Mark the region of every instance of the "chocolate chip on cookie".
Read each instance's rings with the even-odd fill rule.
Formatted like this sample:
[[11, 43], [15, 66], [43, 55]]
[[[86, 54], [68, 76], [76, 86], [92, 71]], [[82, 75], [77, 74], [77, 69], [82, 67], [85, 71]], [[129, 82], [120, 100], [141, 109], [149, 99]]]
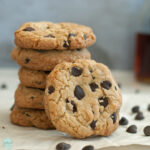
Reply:
[[73, 33], [69, 33], [68, 38], [73, 37], [75, 37], [77, 35]]
[[74, 93], [75, 97], [79, 100], [82, 100], [80, 99], [84, 98], [85, 94], [82, 88], [78, 85], [75, 87]]
[[71, 145], [63, 142], [56, 145], [56, 150], [69, 150], [71, 147]]
[[73, 102], [75, 101], [71, 101], [71, 103], [73, 107], [73, 113], [77, 112], [77, 108], [75, 103]]
[[93, 82], [89, 84], [90, 88], [91, 88], [92, 92], [95, 92], [98, 87], [99, 86], [95, 83]]
[[23, 31], [27, 31], [32, 32], [30, 31], [35, 31], [35, 29], [31, 27], [26, 27], [28, 28], [23, 29]]
[[112, 84], [110, 81], [106, 80], [100, 83], [100, 84], [102, 88], [109, 90], [111, 88]]
[[69, 48], [69, 42], [64, 40], [63, 47], [68, 48]]
[[29, 63], [30, 59], [28, 58], [25, 59], [25, 64]]
[[115, 124], [117, 119], [117, 116], [115, 112], [111, 115], [111, 119], [113, 120], [113, 124]]
[[48, 87], [48, 93], [51, 94], [55, 91], [55, 89], [52, 85]]
[[109, 102], [108, 103], [108, 98], [106, 97], [100, 97], [99, 99], [98, 97], [99, 104], [104, 107], [106, 107], [107, 106]]
[[72, 67], [71, 72], [72, 75], [78, 77], [76, 76], [80, 76], [81, 75], [83, 70], [81, 69], [83, 68], [76, 67]]
[[85, 40], [88, 38], [87, 35], [84, 34], [83, 36]]
[[56, 37], [51, 34], [49, 34], [43, 37], [48, 38], [54, 38]]
[[97, 120], [93, 120], [90, 124], [91, 128], [94, 130], [96, 128], [96, 124]]

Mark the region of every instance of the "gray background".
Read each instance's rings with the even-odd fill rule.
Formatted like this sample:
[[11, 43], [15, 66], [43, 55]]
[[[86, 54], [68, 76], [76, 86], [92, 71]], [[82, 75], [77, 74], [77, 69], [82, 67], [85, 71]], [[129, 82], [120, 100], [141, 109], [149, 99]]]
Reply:
[[87, 25], [92, 27], [97, 37], [97, 41], [95, 45], [89, 48], [92, 54], [92, 58], [98, 61], [106, 64], [110, 67], [114, 69], [131, 69], [133, 68], [135, 44], [135, 36], [137, 32], [141, 31], [148, 32], [150, 25], [150, 0], [54, 0], [0, 0], [0, 67], [12, 67], [18, 66], [10, 58], [10, 52], [14, 46], [13, 42], [14, 38], [13, 32], [23, 23], [29, 21], [46, 21], [60, 22], [64, 21], [75, 22], [82, 24]]

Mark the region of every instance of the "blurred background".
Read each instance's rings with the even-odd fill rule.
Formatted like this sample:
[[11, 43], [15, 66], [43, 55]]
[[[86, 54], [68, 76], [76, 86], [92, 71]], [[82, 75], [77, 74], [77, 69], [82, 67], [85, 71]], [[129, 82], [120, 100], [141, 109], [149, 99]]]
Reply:
[[11, 50], [14, 46], [13, 42], [14, 38], [14, 32], [19, 26], [25, 22], [32, 21], [45, 21], [60, 22], [65, 21], [70, 22], [74, 22], [92, 27], [97, 37], [97, 41], [95, 45], [89, 48], [92, 54], [92, 58], [100, 62], [104, 63], [113, 69], [133, 69], [135, 52], [135, 37], [138, 32], [150, 33], [150, 0], [54, 0], [31, 0], [0, 0], [0, 67], [15, 67], [17, 66], [15, 62], [11, 60], [10, 55]]

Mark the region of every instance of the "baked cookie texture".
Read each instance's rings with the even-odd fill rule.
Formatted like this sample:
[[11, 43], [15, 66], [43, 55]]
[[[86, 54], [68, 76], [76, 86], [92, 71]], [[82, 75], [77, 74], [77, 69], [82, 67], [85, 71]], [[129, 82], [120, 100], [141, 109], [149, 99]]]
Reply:
[[44, 109], [44, 103], [43, 105], [44, 99], [43, 101], [44, 97], [44, 90], [33, 88], [26, 87], [20, 84], [19, 85], [15, 92], [15, 105], [22, 108], [40, 109]]
[[49, 71], [42, 71], [34, 70], [23, 67], [22, 66], [19, 70], [18, 74], [20, 82], [22, 85], [29, 87], [44, 89], [45, 89], [46, 85], [46, 79], [47, 75], [51, 72]]
[[20, 108], [16, 106], [15, 105], [10, 115], [11, 122], [15, 124], [20, 126], [31, 127], [35, 127], [43, 129], [53, 129], [55, 128], [51, 122], [47, 117], [44, 110], [38, 110], [30, 109], [26, 109]]
[[20, 47], [25, 48], [39, 49], [48, 50], [54, 50], [52, 49], [63, 50], [69, 49], [71, 50], [84, 48], [89, 46], [95, 43], [96, 39], [96, 37], [93, 32], [91, 28], [86, 26], [73, 23], [62, 22], [62, 23], [42, 22], [27, 22], [20, 26], [18, 30], [15, 33], [15, 44]]
[[60, 63], [65, 61], [70, 62], [72, 62], [76, 60], [77, 59], [85, 58], [86, 59], [90, 59], [91, 56], [89, 51], [87, 49], [77, 50], [72, 51], [70, 50], [59, 51], [57, 50], [49, 51], [39, 50], [23, 49], [22, 49], [18, 47], [14, 48], [11, 54], [12, 59], [16, 61], [20, 66], [23, 66], [27, 68], [35, 70], [48, 71], [52, 70], [56, 65]]
[[59, 130], [68, 133], [77, 138], [84, 138], [88, 137], [92, 135], [96, 135], [107, 136], [111, 134], [117, 129], [119, 120], [119, 112], [122, 102], [122, 98], [120, 90], [109, 69], [104, 65], [100, 63], [96, 63], [96, 62], [92, 60], [78, 59], [74, 63], [64, 62], [57, 65], [47, 78], [46, 89], [45, 91], [44, 102], [46, 113], [53, 123], [57, 130]]

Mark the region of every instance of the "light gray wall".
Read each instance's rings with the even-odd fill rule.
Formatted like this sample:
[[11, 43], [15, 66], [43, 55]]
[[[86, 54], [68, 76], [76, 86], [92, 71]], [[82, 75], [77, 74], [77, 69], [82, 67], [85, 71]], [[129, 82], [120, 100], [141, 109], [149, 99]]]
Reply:
[[[144, 0], [0, 0], [0, 67], [11, 66], [16, 66], [15, 62], [10, 59], [10, 52], [14, 46], [13, 41], [14, 39], [13, 34], [16, 29], [23, 23], [29, 21], [44, 21], [44, 20], [56, 22], [69, 21], [87, 25], [92, 27], [97, 37], [97, 41], [95, 45], [89, 48], [91, 52], [93, 58], [108, 65], [112, 68], [119, 69], [131, 69], [133, 66], [134, 49], [135, 37], [135, 33], [140, 29], [145, 29], [147, 25], [147, 18], [144, 18], [141, 23], [140, 15], [143, 10], [143, 4], [146, 5]], [[146, 16], [150, 16], [148, 12]], [[144, 11], [145, 7], [144, 5]]]

